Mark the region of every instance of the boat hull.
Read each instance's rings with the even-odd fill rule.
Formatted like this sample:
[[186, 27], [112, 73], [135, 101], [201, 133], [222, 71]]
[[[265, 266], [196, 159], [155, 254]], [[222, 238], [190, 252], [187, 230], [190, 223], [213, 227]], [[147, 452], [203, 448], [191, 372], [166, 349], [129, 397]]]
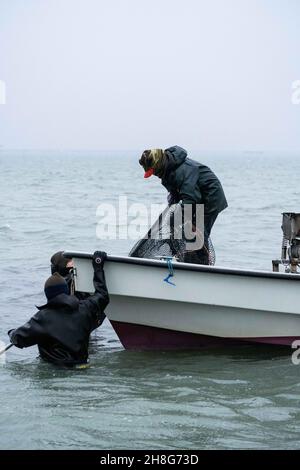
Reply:
[[260, 344], [282, 346], [291, 347], [293, 341], [300, 339], [300, 337], [274, 337], [242, 338], [227, 338], [203, 335], [146, 326], [121, 322], [110, 321], [124, 348], [130, 350], [182, 350], [207, 348], [239, 346], [247, 344]]
[[[128, 349], [192, 349], [210, 346], [224, 346], [233, 344], [258, 343], [291, 346], [294, 340], [300, 340], [300, 317], [299, 310], [300, 276], [280, 273], [248, 271], [174, 263], [173, 286], [165, 281], [168, 274], [166, 263], [162, 261], [145, 260], [123, 257], [109, 257], [105, 267], [108, 288], [110, 295], [110, 303], [106, 310], [106, 314], [124, 347]], [[90, 255], [80, 255], [72, 253], [76, 270], [76, 288], [80, 291], [89, 292], [93, 290], [93, 271]]]

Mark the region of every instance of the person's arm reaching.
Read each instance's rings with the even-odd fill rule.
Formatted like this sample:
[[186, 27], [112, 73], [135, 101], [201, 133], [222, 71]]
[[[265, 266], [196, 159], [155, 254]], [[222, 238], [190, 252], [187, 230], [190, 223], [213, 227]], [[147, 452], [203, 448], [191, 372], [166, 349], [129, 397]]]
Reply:
[[93, 258], [93, 263], [94, 275], [93, 280], [95, 291], [96, 292], [87, 299], [80, 302], [93, 314], [98, 314], [99, 309], [103, 311], [109, 303], [109, 297], [105, 277], [103, 266], [107, 256], [106, 252], [95, 251]]
[[40, 322], [40, 317], [42, 313], [38, 312], [37, 314], [32, 317], [29, 321], [19, 328], [10, 330], [8, 333], [11, 343], [15, 346], [19, 348], [29, 347], [34, 345], [38, 343], [39, 341], [43, 339], [44, 335], [44, 330]]

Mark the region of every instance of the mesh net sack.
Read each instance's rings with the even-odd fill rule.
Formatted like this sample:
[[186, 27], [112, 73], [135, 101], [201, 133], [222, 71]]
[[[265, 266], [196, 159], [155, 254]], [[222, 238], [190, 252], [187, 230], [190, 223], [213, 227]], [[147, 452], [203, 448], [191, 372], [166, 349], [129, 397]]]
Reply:
[[[159, 217], [144, 237], [136, 243], [130, 251], [129, 256], [134, 257], [152, 259], [163, 257], [175, 257], [179, 261], [183, 261], [186, 248], [186, 240], [182, 237], [183, 229], [183, 224], [175, 224], [174, 221], [179, 219], [174, 216], [177, 210], [181, 211], [181, 204], [175, 204], [166, 208]], [[215, 251], [211, 240], [209, 237], [207, 244], [209, 263], [209, 265], [215, 265]]]

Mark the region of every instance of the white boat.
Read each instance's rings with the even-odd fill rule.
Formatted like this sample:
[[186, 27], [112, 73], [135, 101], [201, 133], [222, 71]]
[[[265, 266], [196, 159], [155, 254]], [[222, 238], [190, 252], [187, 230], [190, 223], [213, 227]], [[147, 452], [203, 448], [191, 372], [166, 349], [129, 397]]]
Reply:
[[[165, 260], [155, 260], [116, 256], [109, 256], [105, 266], [106, 279], [110, 296], [110, 303], [106, 310], [106, 314], [125, 349], [183, 349], [198, 348], [209, 345], [223, 345], [233, 343], [263, 343], [290, 346], [293, 341], [300, 338], [300, 309], [299, 305], [300, 285], [300, 274], [246, 270], [189, 264], [178, 262], [173, 263], [174, 276], [166, 282], [170, 270]], [[93, 292], [92, 254], [68, 252], [67, 256], [72, 256], [75, 267], [75, 284], [78, 291]]]

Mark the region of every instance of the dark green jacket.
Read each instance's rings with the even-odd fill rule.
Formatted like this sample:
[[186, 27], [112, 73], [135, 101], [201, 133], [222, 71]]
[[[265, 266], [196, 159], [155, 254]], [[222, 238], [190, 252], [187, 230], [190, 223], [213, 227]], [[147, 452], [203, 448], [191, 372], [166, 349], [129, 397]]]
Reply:
[[166, 162], [162, 184], [171, 193], [172, 204], [181, 201], [185, 204], [204, 204], [204, 212], [206, 215], [219, 213], [225, 209], [228, 205], [221, 183], [217, 177], [210, 168], [187, 157], [187, 151], [177, 145], [166, 149]]

